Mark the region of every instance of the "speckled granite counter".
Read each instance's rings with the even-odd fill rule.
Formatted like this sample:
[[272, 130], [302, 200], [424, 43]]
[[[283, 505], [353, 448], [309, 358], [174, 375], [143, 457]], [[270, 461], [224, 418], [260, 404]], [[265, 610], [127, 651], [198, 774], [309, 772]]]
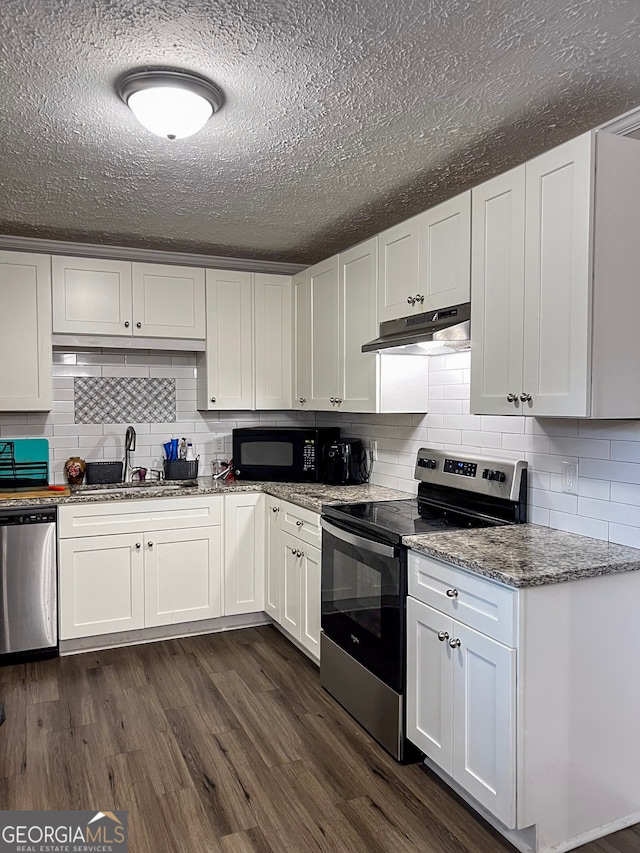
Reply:
[[165, 486], [121, 484], [109, 487], [95, 486], [71, 487], [73, 493], [69, 496], [52, 493], [50, 497], [4, 500], [0, 502], [0, 507], [31, 507], [93, 502], [116, 501], [234, 493], [239, 492], [264, 492], [320, 513], [323, 504], [347, 503], [377, 500], [395, 500], [414, 497], [408, 493], [369, 484], [354, 486], [336, 486], [321, 484], [310, 484], [248, 481], [239, 483], [216, 482], [209, 477], [199, 479], [194, 486], [187, 483], [172, 483], [176, 488]]
[[636, 570], [640, 570], [640, 550], [531, 524], [469, 530], [403, 537], [403, 541], [408, 547], [514, 587], [528, 587]]

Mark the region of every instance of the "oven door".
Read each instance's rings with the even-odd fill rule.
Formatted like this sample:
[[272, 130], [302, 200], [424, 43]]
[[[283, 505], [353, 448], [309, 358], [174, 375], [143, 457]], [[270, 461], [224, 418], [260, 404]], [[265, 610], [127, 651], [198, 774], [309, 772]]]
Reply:
[[369, 538], [340, 526], [323, 518], [321, 522], [323, 530], [322, 539], [321, 624], [323, 633], [394, 690], [402, 692], [404, 681], [404, 618], [406, 602], [406, 552], [403, 548]]

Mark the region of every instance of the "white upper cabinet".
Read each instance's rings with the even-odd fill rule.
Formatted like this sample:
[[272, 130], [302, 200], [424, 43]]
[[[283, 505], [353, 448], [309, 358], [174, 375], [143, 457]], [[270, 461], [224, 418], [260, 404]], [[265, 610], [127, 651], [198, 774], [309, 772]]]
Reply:
[[470, 296], [471, 196], [470, 190], [444, 202], [386, 231], [379, 235], [379, 318], [381, 322], [467, 302]]
[[471, 409], [475, 414], [518, 414], [545, 416], [616, 418], [640, 416], [640, 343], [635, 327], [640, 306], [639, 289], [634, 285], [640, 260], [639, 240], [630, 224], [640, 216], [640, 202], [635, 191], [640, 179], [640, 142], [608, 134], [587, 133], [473, 190], [473, 263]]
[[266, 409], [290, 409], [292, 405], [292, 285], [290, 276], [259, 274], [255, 274], [254, 279], [255, 374], [255, 408], [259, 410]]
[[86, 333], [104, 335], [132, 335], [132, 263], [123, 261], [59, 256], [52, 257], [53, 305], [53, 332], [58, 333]]
[[419, 217], [416, 216], [385, 231], [378, 235], [379, 303], [378, 321], [382, 322], [406, 316], [417, 311], [415, 298], [419, 291]]
[[471, 209], [471, 192], [467, 191], [424, 212], [419, 217], [419, 298], [414, 306], [421, 311], [436, 310], [470, 301]]
[[33, 411], [49, 411], [52, 407], [51, 283], [50, 256], [46, 255], [12, 252], [0, 252], [0, 365], [0, 411], [28, 412]]
[[334, 395], [342, 401], [337, 405], [341, 410], [352, 412], [376, 412], [377, 369], [379, 356], [373, 353], [362, 353], [361, 346], [378, 336], [377, 313], [377, 238], [373, 238], [339, 254], [339, 288], [338, 321], [340, 339], [338, 352], [339, 376]]
[[253, 332], [252, 309], [252, 277], [250, 273], [208, 269], [206, 273], [206, 321], [207, 325], [206, 352], [198, 354], [197, 369], [198, 395], [198, 408], [202, 410], [245, 410], [253, 408]]
[[205, 275], [202, 269], [159, 264], [132, 263], [133, 310], [133, 335], [156, 337], [205, 339]]
[[205, 335], [204, 269], [160, 264], [133, 263], [113, 260], [54, 256], [52, 262], [53, 286], [53, 332], [60, 333], [137, 336], [186, 339], [203, 339]]
[[310, 408], [317, 410], [331, 410], [336, 408], [335, 400], [338, 396], [339, 330], [339, 302], [338, 257], [334, 256], [306, 270], [310, 284], [311, 308], [311, 390]]
[[308, 274], [304, 271], [293, 277], [292, 286], [294, 327], [293, 332], [293, 409], [311, 409], [311, 286]]

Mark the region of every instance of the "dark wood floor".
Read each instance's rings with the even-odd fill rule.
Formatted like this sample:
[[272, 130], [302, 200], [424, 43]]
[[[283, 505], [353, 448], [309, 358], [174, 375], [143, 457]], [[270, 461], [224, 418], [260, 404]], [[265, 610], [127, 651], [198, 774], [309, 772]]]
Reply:
[[[6, 705], [8, 721], [0, 730], [0, 809], [126, 809], [129, 815], [130, 849], [134, 853], [178, 853], [195, 850], [207, 853], [305, 853], [311, 851], [346, 853], [506, 853], [514, 849], [469, 811], [442, 783], [419, 766], [400, 767], [320, 688], [317, 669], [273, 628], [266, 627], [125, 648], [0, 669], [0, 694]], [[585, 853], [630, 853], [640, 851], [640, 832], [635, 827], [580, 849]]]

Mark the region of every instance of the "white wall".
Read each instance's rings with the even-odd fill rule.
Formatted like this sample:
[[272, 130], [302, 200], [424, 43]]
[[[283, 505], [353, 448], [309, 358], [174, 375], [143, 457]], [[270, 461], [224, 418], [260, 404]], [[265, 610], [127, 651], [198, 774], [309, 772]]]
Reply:
[[[640, 547], [640, 421], [600, 421], [511, 417], [474, 416], [469, 414], [469, 352], [428, 358], [430, 407], [428, 415], [318, 415], [318, 423], [340, 423], [344, 434], [378, 442], [378, 462], [374, 464], [372, 482], [414, 492], [413, 468], [416, 452], [422, 446], [483, 452], [489, 455], [526, 459], [529, 463], [529, 521], [617, 543]], [[562, 460], [578, 462], [578, 495], [562, 494], [560, 470]]]
[[[132, 457], [133, 465], [157, 468], [162, 464], [162, 444], [173, 436], [190, 438], [200, 459], [199, 474], [205, 476], [211, 473], [210, 462], [217, 456], [229, 459], [231, 455], [231, 431], [235, 426], [305, 424], [315, 422], [313, 413], [279, 412], [238, 412], [200, 413], [196, 408], [195, 354], [121, 350], [55, 350], [53, 371], [54, 399], [53, 412], [46, 414], [0, 414], [0, 438], [46, 437], [49, 441], [51, 482], [64, 483], [63, 464], [71, 456], [77, 455], [88, 461], [115, 460], [124, 458], [124, 436], [127, 424], [74, 424], [74, 376], [158, 377], [176, 379], [176, 395], [177, 421], [166, 423], [133, 423], [137, 436], [136, 450]], [[215, 440], [218, 435], [224, 439], [224, 454], [216, 453]]]

